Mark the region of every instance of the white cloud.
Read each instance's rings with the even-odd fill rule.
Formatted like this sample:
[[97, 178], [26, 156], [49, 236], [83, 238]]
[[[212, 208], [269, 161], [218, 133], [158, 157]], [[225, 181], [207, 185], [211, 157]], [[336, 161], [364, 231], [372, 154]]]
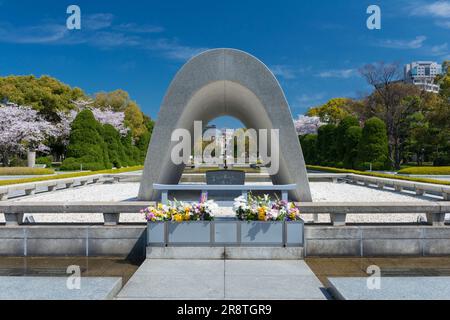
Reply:
[[320, 72], [317, 76], [321, 78], [338, 78], [347, 79], [358, 75], [357, 70], [355, 69], [342, 69], [338, 70], [331, 70]]
[[126, 32], [147, 34], [154, 33], [160, 33], [164, 31], [164, 28], [160, 26], [146, 25], [139, 25], [135, 23], [123, 23], [113, 28], [116, 30]]
[[82, 16], [81, 30], [68, 30], [65, 24], [48, 23], [35, 26], [19, 27], [6, 23], [0, 23], [0, 42], [8, 43], [27, 44], [51, 44], [68, 45], [83, 44], [104, 49], [126, 47], [133, 47], [145, 50], [158, 52], [163, 56], [169, 59], [184, 61], [201, 52], [207, 49], [203, 47], [194, 47], [181, 44], [176, 40], [169, 39], [159, 36], [154, 37], [154, 34], [158, 34], [164, 31], [164, 28], [158, 26], [140, 25], [133, 23], [126, 23], [118, 25], [113, 25], [114, 15], [107, 13], [100, 13]]
[[438, 21], [437, 20], [436, 25], [443, 28], [450, 29], [450, 21]]
[[292, 104], [292, 108], [295, 109], [300, 109], [305, 110], [311, 107], [313, 107], [322, 104], [326, 99], [326, 94], [322, 92], [321, 93], [305, 94], [300, 95], [295, 97]]
[[448, 43], [442, 43], [444, 44], [432, 46], [429, 51], [430, 51], [431, 54], [435, 56], [441, 56], [449, 54], [449, 52]]
[[98, 14], [82, 15], [81, 18], [81, 28], [83, 29], [94, 30], [98, 30], [107, 28], [111, 26], [113, 22], [114, 17], [112, 14], [108, 13], [96, 13]]
[[274, 65], [270, 67], [270, 68], [272, 72], [275, 76], [283, 78], [288, 80], [291, 79], [295, 79], [297, 75], [296, 74], [296, 70], [290, 66], [284, 65]]
[[411, 15], [420, 16], [429, 16], [441, 18], [450, 18], [450, 1], [435, 1], [435, 2], [424, 4], [426, 3], [419, 4], [415, 4], [411, 9]]
[[55, 24], [51, 24], [35, 26], [15, 27], [10, 24], [4, 24], [6, 23], [0, 25], [0, 41], [5, 42], [11, 43], [28, 44], [34, 44], [53, 43], [57, 42], [65, 37], [68, 31], [66, 27], [67, 26], [63, 26]]
[[428, 38], [425, 36], [416, 36], [415, 39], [410, 40], [394, 39], [390, 39], [382, 40], [378, 42], [378, 46], [385, 47], [385, 48], [402, 49], [417, 49], [422, 47], [424, 42]]

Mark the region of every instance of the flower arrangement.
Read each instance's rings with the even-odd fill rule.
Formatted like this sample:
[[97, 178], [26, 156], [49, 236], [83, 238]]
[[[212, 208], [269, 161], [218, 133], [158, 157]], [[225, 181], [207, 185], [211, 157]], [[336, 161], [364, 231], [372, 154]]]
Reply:
[[205, 200], [207, 199], [206, 195], [201, 197], [200, 202], [191, 204], [176, 200], [170, 201], [168, 205], [159, 204], [155, 207], [149, 207], [141, 210], [141, 213], [145, 215], [146, 220], [149, 222], [154, 222], [173, 221], [177, 222], [190, 221], [209, 221], [214, 220], [214, 212], [219, 206], [212, 200]]
[[247, 198], [242, 196], [235, 199], [234, 206], [234, 210], [238, 219], [244, 221], [293, 221], [300, 220], [300, 213], [293, 203], [290, 203], [286, 201], [277, 199], [273, 201], [268, 195], [260, 196], [254, 196], [250, 193]]

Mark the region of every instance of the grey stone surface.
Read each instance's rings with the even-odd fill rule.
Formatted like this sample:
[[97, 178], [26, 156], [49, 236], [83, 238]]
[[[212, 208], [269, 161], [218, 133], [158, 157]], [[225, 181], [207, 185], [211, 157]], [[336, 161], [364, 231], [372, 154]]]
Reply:
[[[255, 261], [249, 260], [245, 261], [233, 260], [159, 260], [147, 259], [117, 296], [118, 299], [242, 299], [250, 300], [259, 299], [325, 299], [320, 282], [304, 261], [273, 261], [263, 260]], [[273, 270], [277, 270], [275, 275]]]
[[368, 256], [403, 256], [405, 255], [418, 256], [422, 255], [422, 251], [421, 242], [419, 239], [374, 239], [372, 240], [363, 240], [363, 255]]
[[299, 247], [288, 247], [284, 248], [268, 247], [225, 247], [225, 258], [229, 260], [298, 260], [303, 258], [303, 248]]
[[86, 239], [27, 239], [27, 255], [30, 256], [86, 256]]
[[225, 251], [223, 247], [147, 247], [147, 258], [150, 259], [190, 259], [210, 260], [223, 259], [224, 257]]
[[176, 184], [180, 179], [184, 165], [174, 165], [170, 159], [171, 148], [176, 144], [170, 140], [173, 129], [183, 128], [193, 132], [193, 122], [200, 119], [205, 124], [218, 116], [229, 115], [240, 119], [246, 127], [257, 129], [279, 129], [280, 147], [280, 169], [272, 178], [274, 184], [297, 184], [297, 189], [289, 193], [292, 199], [302, 201], [311, 201], [311, 197], [305, 165], [299, 141], [292, 120], [292, 116], [284, 94], [276, 78], [264, 64], [254, 57], [242, 51], [231, 49], [215, 49], [204, 52], [195, 57], [182, 67], [169, 87], [161, 107], [148, 151], [139, 196], [141, 200], [157, 200], [161, 193], [153, 189], [153, 183], [168, 184]]
[[344, 228], [339, 228], [324, 226], [305, 226], [305, 238], [308, 239], [359, 239], [361, 236], [361, 232], [362, 232], [361, 228], [353, 226], [347, 226]]
[[337, 278], [328, 278], [328, 282], [327, 286], [336, 298], [347, 300], [450, 300], [450, 277], [381, 277], [380, 290], [375, 289], [369, 290], [367, 284], [367, 278], [359, 277]]
[[305, 247], [305, 256], [360, 256], [361, 250], [360, 240], [356, 240], [338, 239], [335, 240], [331, 239], [326, 239], [321, 240], [317, 239], [307, 239]]
[[423, 241], [423, 255], [426, 256], [443, 256], [450, 255], [450, 238], [446, 238], [448, 239], [428, 239]]
[[[88, 244], [89, 256], [127, 256], [136, 254], [141, 256], [145, 256], [144, 241], [139, 239], [89, 239]], [[141, 254], [138, 253], [141, 252]]]
[[[314, 274], [304, 261], [273, 261], [269, 260], [255, 261], [225, 260], [225, 297], [228, 299], [269, 299], [292, 300], [308, 299], [309, 300], [322, 300], [326, 298], [321, 290], [322, 285]], [[249, 270], [254, 270], [254, 272], [249, 272]], [[276, 274], [273, 273], [276, 269]]]
[[20, 239], [0, 239], [0, 256], [23, 256], [24, 254], [24, 240]]
[[113, 277], [81, 277], [80, 289], [69, 290], [67, 287], [67, 277], [19, 277], [9, 276], [7, 277], [0, 277], [0, 300], [102, 300], [113, 299], [122, 287], [122, 282], [121, 278]]
[[362, 228], [362, 238], [365, 239], [419, 239], [422, 235], [423, 227], [416, 227], [418, 226], [413, 227], [405, 226], [401, 228], [401, 232], [399, 231], [399, 227], [384, 226], [382, 227], [366, 227]]

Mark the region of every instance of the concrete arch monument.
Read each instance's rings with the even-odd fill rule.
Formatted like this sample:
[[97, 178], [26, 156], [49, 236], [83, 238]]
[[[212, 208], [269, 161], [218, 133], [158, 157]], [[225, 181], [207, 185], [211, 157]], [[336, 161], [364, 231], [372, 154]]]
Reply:
[[178, 184], [185, 165], [175, 165], [171, 160], [171, 150], [177, 143], [171, 141], [171, 134], [176, 129], [182, 128], [193, 132], [195, 121], [202, 121], [206, 124], [215, 118], [226, 115], [239, 119], [247, 128], [260, 129], [279, 129], [279, 171], [271, 177], [274, 184], [297, 184], [297, 189], [290, 192], [290, 198], [297, 201], [312, 201], [304, 159], [289, 107], [283, 91], [274, 75], [260, 60], [245, 52], [233, 49], [212, 49], [204, 52], [194, 57], [181, 68], [170, 85], [161, 106], [148, 150], [138, 198], [142, 200], [157, 200], [160, 195], [158, 191], [153, 189], [153, 184]]

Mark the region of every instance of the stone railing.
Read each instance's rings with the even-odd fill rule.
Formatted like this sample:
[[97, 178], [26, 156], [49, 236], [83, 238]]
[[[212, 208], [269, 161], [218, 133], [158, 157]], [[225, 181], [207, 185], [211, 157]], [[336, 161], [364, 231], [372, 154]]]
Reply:
[[[317, 203], [295, 203], [302, 214], [330, 214], [332, 222], [334, 226], [341, 226], [345, 225], [345, 219], [347, 214], [426, 214], [429, 224], [436, 226], [443, 226], [445, 221], [445, 214], [450, 212], [450, 202], [415, 202], [406, 203], [402, 202], [396, 203], [377, 202], [359, 203], [338, 202], [330, 203], [319, 202]], [[26, 212], [30, 214], [37, 213], [53, 214], [66, 213], [103, 213], [105, 225], [118, 225], [120, 213], [138, 213], [142, 209], [156, 204], [153, 202], [137, 202], [38, 202], [34, 203], [30, 202], [0, 202], [0, 213], [5, 213], [6, 226], [16, 226], [23, 222], [23, 216]]]
[[141, 202], [138, 201], [134, 202], [25, 202], [0, 202], [0, 212], [4, 213], [5, 217], [6, 226], [15, 226], [22, 224], [24, 214], [42, 213], [49, 214], [74, 213], [103, 213], [104, 221], [104, 225], [116, 225], [118, 224], [121, 213], [139, 213], [141, 209], [156, 204], [153, 202]]
[[401, 193], [404, 190], [409, 190], [414, 192], [418, 195], [430, 194], [435, 195], [442, 196], [445, 202], [450, 200], [450, 186], [437, 184], [426, 183], [402, 180], [396, 179], [392, 179], [368, 176], [352, 174], [347, 174], [345, 178], [340, 178], [353, 183], [358, 184], [362, 184], [366, 186], [375, 186], [381, 189], [388, 187], [392, 188]]
[[80, 177], [57, 179], [37, 182], [14, 184], [15, 185], [0, 186], [0, 201], [6, 201], [13, 192], [22, 192], [26, 195], [32, 195], [38, 192], [50, 192], [66, 188], [71, 188], [75, 186], [84, 186], [88, 184], [95, 184], [101, 182], [109, 182], [114, 183], [124, 181], [129, 181], [137, 177], [133, 175], [113, 174], [99, 174], [95, 175], [92, 175]]
[[436, 226], [443, 226], [445, 223], [445, 217], [446, 213], [450, 213], [450, 202], [395, 202], [391, 203], [387, 202], [361, 202], [357, 203], [341, 202], [320, 202], [312, 203], [295, 203], [301, 213], [316, 214], [330, 214], [331, 221], [334, 226], [344, 226], [346, 223], [346, 215], [349, 214], [426, 214], [428, 224]]

